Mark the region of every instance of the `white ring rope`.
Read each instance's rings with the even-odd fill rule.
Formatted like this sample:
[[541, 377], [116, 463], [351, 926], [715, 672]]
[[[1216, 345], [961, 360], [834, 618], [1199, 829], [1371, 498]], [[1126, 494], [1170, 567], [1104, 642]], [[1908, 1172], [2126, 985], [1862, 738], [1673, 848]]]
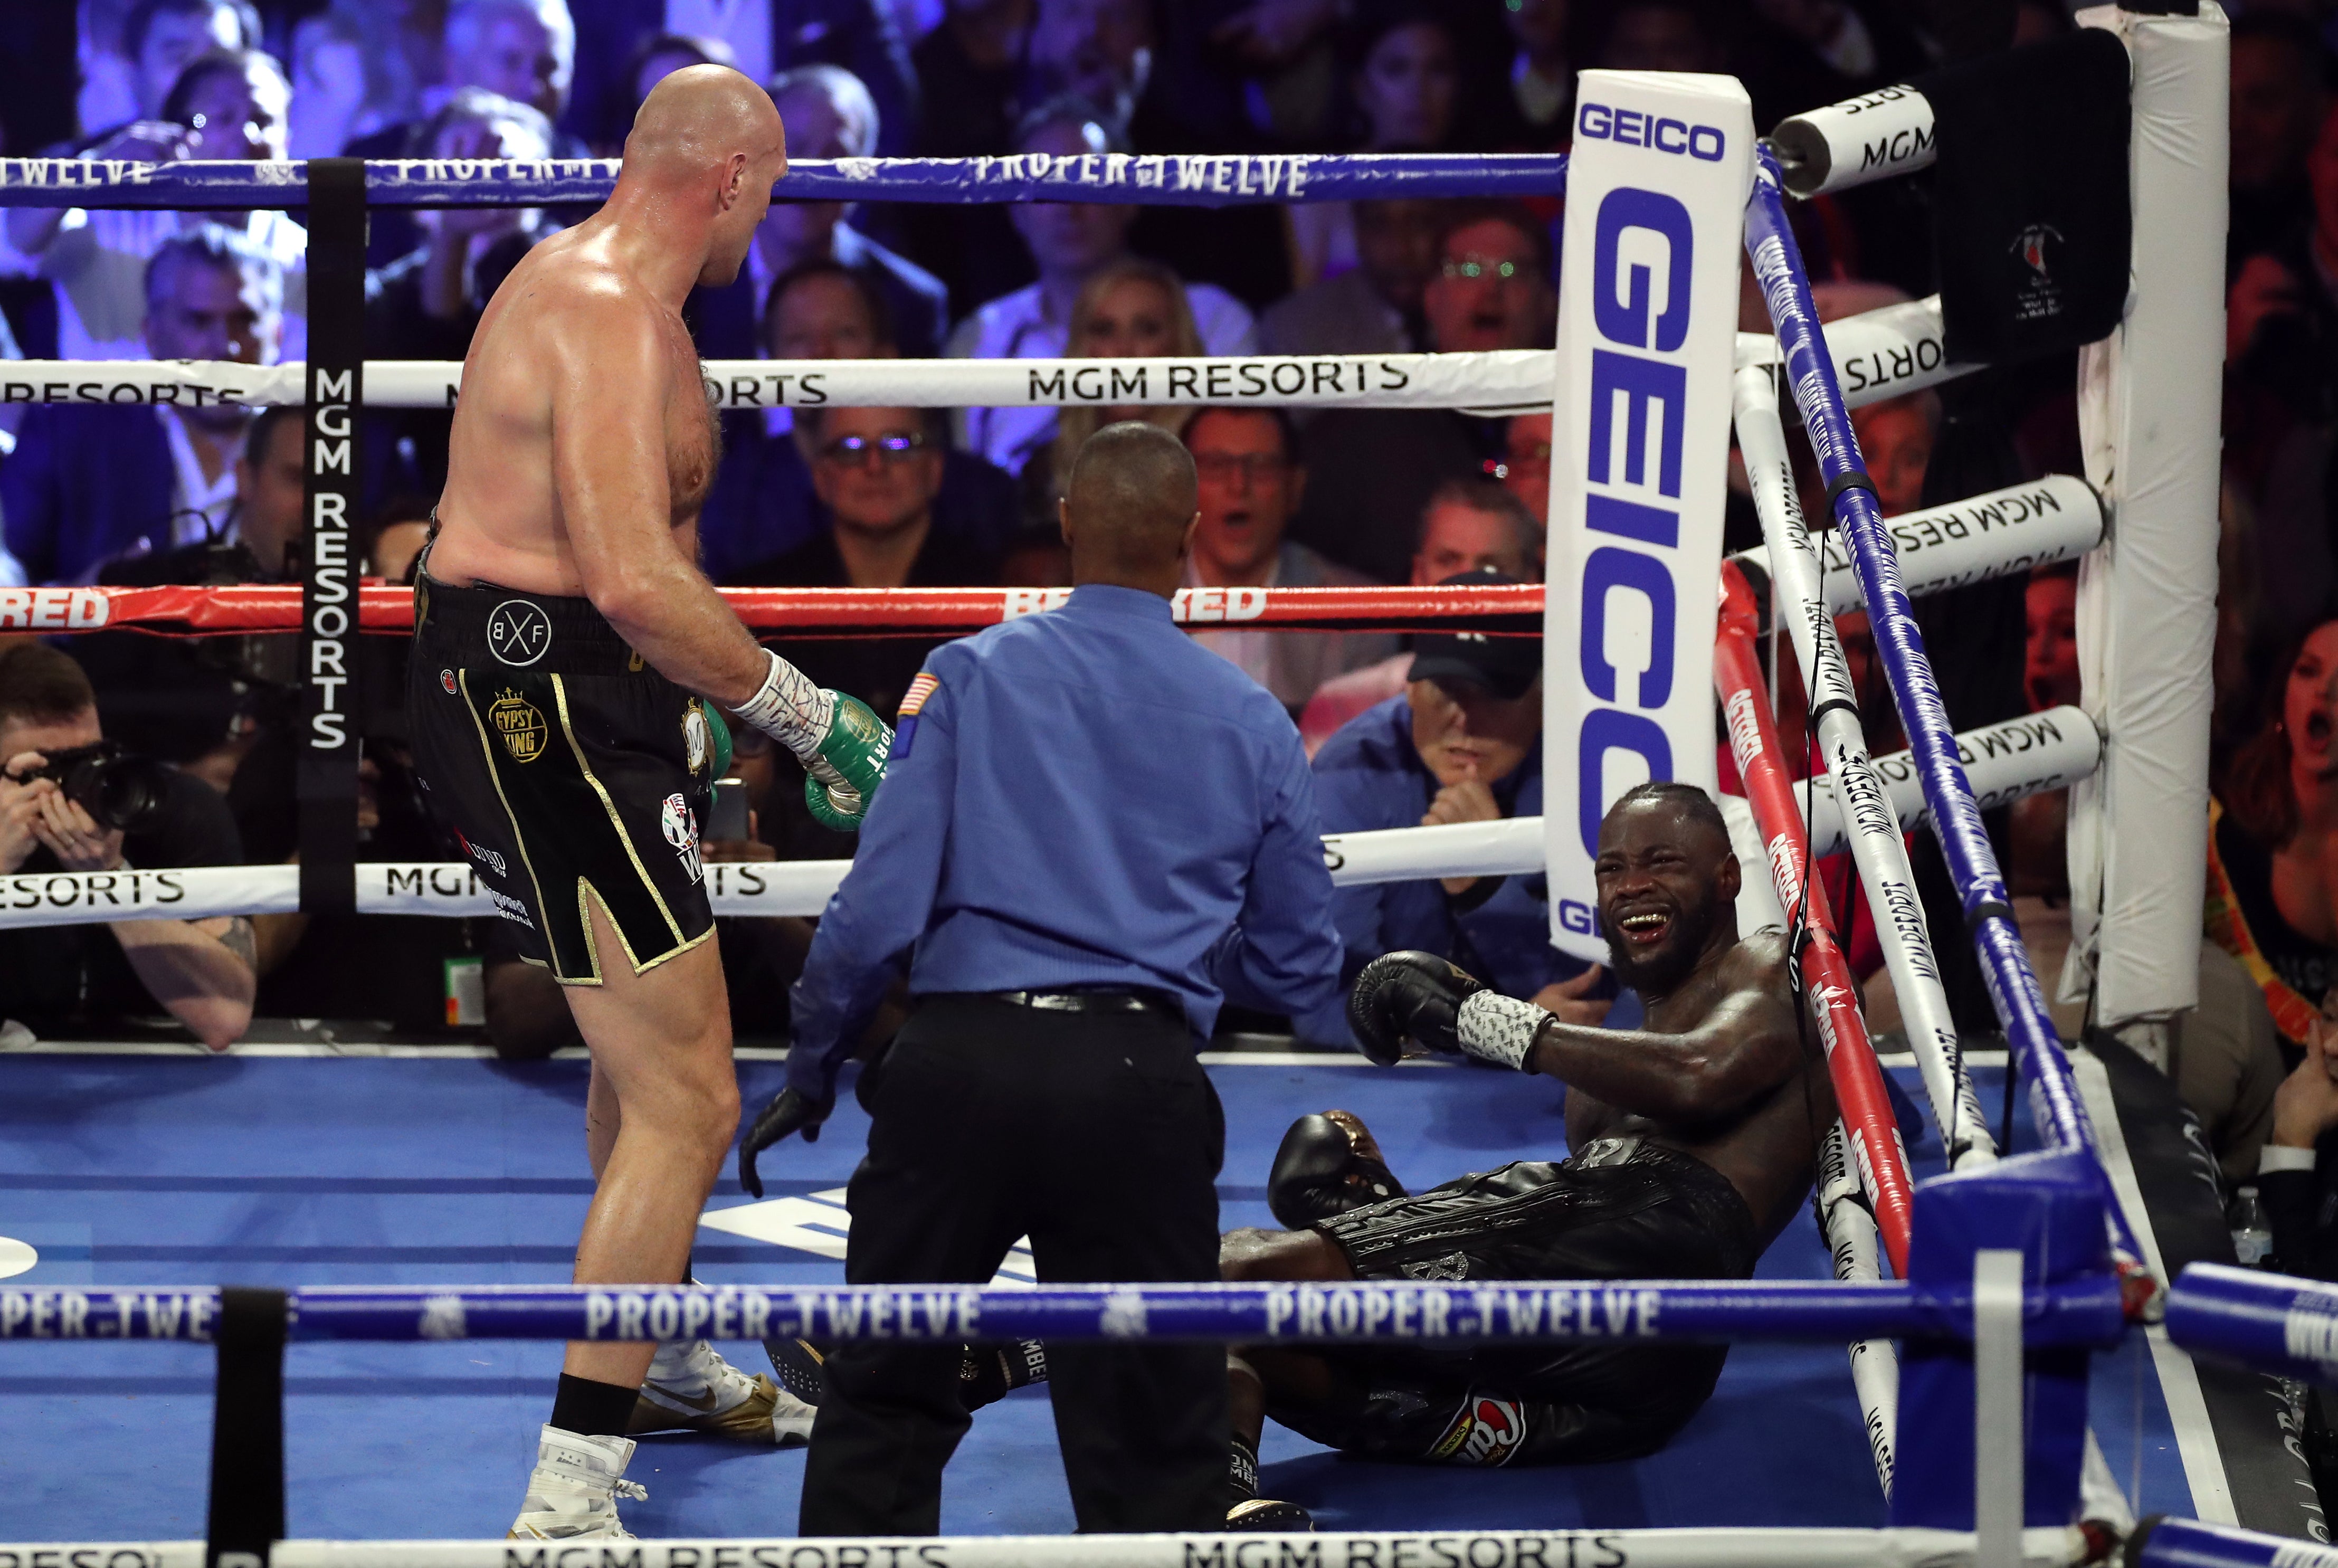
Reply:
[[[561, 1568], [561, 1564], [624, 1564], [626, 1568], [860, 1568], [903, 1563], [975, 1568], [1300, 1568], [1303, 1565], [1433, 1564], [1454, 1568], [1585, 1568], [1594, 1564], [1628, 1564], [1630, 1568], [1970, 1568], [1976, 1559], [1973, 1534], [1921, 1528], [1727, 1527], [1550, 1531], [1492, 1527], [1380, 1533], [1331, 1532], [1297, 1536], [1227, 1534], [855, 1538], [641, 1539], [614, 1549], [594, 1544], [450, 1540], [363, 1541], [296, 1539], [273, 1542], [267, 1556], [271, 1568]], [[45, 1568], [49, 1564], [90, 1564], [103, 1568], [204, 1568], [204, 1541], [0, 1543], [0, 1568]], [[2068, 1568], [2086, 1560], [2089, 1544], [2076, 1528], [2031, 1528], [2021, 1532], [2022, 1568]]]
[[[1822, 1231], [1831, 1250], [1835, 1278], [1843, 1282], [1870, 1283], [1881, 1280], [1880, 1234], [1872, 1214], [1861, 1200], [1861, 1184], [1852, 1167], [1847, 1136], [1839, 1119], [1830, 1129], [1821, 1151], [1813, 1195]], [[1887, 1338], [1853, 1342], [1848, 1348], [1849, 1362], [1878, 1479], [1886, 1499], [1891, 1494], [1896, 1449], [1896, 1416], [1899, 1400], [1899, 1367], [1894, 1342]]]
[[[0, 876], [0, 929], [152, 918], [200, 919], [228, 916], [290, 913], [298, 908], [299, 867], [278, 865]], [[1541, 817], [1327, 835], [1322, 843], [1335, 886], [1468, 876], [1536, 875], [1546, 867]], [[2062, 788], [2092, 771], [2101, 749], [2094, 730], [2076, 709], [2058, 709], [1960, 735], [1973, 787], [1984, 804], [1994, 805], [2044, 789]], [[705, 867], [710, 897], [718, 916], [816, 916], [822, 913], [851, 861], [718, 862]], [[495, 915], [491, 895], [464, 863], [360, 862], [357, 867], [357, 910], [360, 914], [457, 916]], [[1904, 753], [1892, 753], [1875, 765], [1895, 809], [1911, 826], [1921, 819], [1921, 786]], [[1833, 853], [1842, 842], [1826, 779], [1814, 821], [1813, 857]]]
[[[1300, 406], [1469, 409], [1505, 413], [1547, 410], [1557, 371], [1556, 349], [1368, 356], [1268, 356], [1165, 358], [709, 360], [701, 365], [711, 402], [726, 410], [799, 407]], [[306, 403], [306, 365], [296, 360], [266, 367], [218, 361], [0, 361], [0, 403], [300, 406]], [[1852, 405], [1898, 396], [1963, 372], [1947, 365], [1936, 297], [1837, 320], [1825, 329]], [[374, 407], [448, 407], [460, 387], [460, 361], [368, 360], [359, 401]], [[1739, 364], [1775, 363], [1776, 341], [1765, 334], [1738, 334]]]
[[[1943, 1142], [1958, 1168], [1994, 1162], [1996, 1152], [1969, 1080], [1957, 1067], [1960, 1047], [1902, 837], [1906, 818], [1868, 754], [1858, 710], [1858, 697], [1822, 597], [1819, 558], [1801, 518], [1771, 372], [1746, 368], [1734, 377], [1735, 428], [1770, 554], [1777, 619], [1789, 632], [1813, 711], [1824, 708], [1818, 727], [1837, 808], [1824, 814], [1830, 824], [1850, 832], [1850, 847], [1869, 897], [1879, 938]], [[1808, 815], [1815, 838], [1818, 812]]]

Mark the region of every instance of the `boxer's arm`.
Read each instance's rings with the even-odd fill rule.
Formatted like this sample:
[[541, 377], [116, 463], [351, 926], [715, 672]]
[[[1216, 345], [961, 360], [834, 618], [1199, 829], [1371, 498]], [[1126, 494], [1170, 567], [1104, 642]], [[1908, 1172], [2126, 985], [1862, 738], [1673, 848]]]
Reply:
[[673, 682], [736, 710], [758, 693], [770, 667], [766, 654], [683, 550], [673, 524], [665, 425], [674, 363], [660, 323], [643, 302], [611, 289], [579, 289], [562, 306], [562, 331], [545, 335], [550, 389], [553, 474], [567, 541], [586, 595], [632, 648]]

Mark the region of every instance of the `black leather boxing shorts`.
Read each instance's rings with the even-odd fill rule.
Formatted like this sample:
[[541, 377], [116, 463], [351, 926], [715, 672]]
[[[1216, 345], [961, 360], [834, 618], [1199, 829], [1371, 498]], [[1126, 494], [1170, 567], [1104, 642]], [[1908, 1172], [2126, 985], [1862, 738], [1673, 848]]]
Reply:
[[519, 940], [522, 956], [568, 985], [599, 985], [604, 968], [589, 936], [588, 895], [604, 907], [636, 974], [702, 943], [714, 930], [699, 847], [699, 819], [712, 806], [710, 730], [702, 702], [644, 663], [587, 600], [525, 593], [486, 583], [457, 588], [428, 577], [419, 574], [407, 700], [418, 775], [433, 818], [452, 835]]
[[[1750, 1278], [1761, 1250], [1754, 1217], [1730, 1181], [1692, 1156], [1635, 1138], [1596, 1140], [1562, 1162], [1519, 1161], [1410, 1196], [1365, 1205], [1316, 1223], [1363, 1279], [1498, 1280]], [[1478, 1465], [1597, 1462], [1631, 1457], [1657, 1449], [1711, 1396], [1728, 1348], [1668, 1342], [1643, 1347], [1580, 1340], [1514, 1348], [1428, 1349], [1416, 1346], [1326, 1348], [1341, 1387], [1331, 1400], [1300, 1406], [1270, 1400], [1269, 1413], [1279, 1422], [1334, 1449], [1384, 1459]]]

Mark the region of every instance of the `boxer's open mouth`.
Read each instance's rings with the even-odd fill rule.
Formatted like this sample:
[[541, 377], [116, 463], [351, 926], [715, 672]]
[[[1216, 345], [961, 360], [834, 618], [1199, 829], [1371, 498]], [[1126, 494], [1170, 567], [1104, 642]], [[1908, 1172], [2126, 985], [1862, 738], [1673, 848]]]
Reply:
[[1626, 940], [1636, 946], [1652, 946], [1662, 941], [1669, 932], [1672, 923], [1671, 914], [1659, 910], [1640, 910], [1619, 916], [1616, 922], [1617, 927]]
[[2304, 739], [2310, 748], [2318, 750], [2325, 748], [2331, 740], [2333, 730], [2333, 718], [2328, 711], [2316, 708], [2307, 714], [2304, 727]]

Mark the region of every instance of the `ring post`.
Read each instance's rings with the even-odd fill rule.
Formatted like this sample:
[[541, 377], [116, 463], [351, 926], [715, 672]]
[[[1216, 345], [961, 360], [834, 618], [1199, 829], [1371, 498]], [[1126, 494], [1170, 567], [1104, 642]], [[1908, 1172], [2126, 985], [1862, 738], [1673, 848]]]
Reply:
[[1990, 1254], [2018, 1248], [2019, 1291], [2107, 1274], [2110, 1259], [2100, 1191], [2088, 1156], [2073, 1150], [2021, 1156], [1923, 1182], [1917, 1188], [1909, 1281], [1919, 1289], [1960, 1287], [1973, 1291], [1976, 1336], [1989, 1335], [1990, 1346], [1967, 1338], [1910, 1338], [1902, 1348], [1898, 1452], [1891, 1508], [1891, 1524], [1963, 1530], [1979, 1528], [1978, 1493], [1990, 1478], [1980, 1454], [2001, 1455], [2009, 1445], [2020, 1454], [2020, 1524], [2043, 1527], [2068, 1526], [2078, 1521], [2087, 1416], [2088, 1355], [2083, 1347], [2039, 1345], [2037, 1335], [2016, 1328], [2020, 1383], [2018, 1398], [1984, 1387], [1985, 1362], [2002, 1353], [1988, 1318], [2016, 1293], [2017, 1282]]
[[205, 1568], [266, 1568], [272, 1544], [283, 1537], [285, 1514], [283, 1446], [282, 1359], [289, 1322], [288, 1295], [281, 1289], [228, 1287], [220, 1291], [220, 1315], [216, 1325], [217, 1374]]
[[363, 402], [366, 207], [364, 164], [357, 159], [309, 161], [308, 408], [305, 437], [300, 674], [303, 689], [296, 784], [299, 821], [300, 909], [309, 913], [355, 912], [358, 779], [360, 756], [358, 563], [354, 548], [358, 494], [355, 411]]

